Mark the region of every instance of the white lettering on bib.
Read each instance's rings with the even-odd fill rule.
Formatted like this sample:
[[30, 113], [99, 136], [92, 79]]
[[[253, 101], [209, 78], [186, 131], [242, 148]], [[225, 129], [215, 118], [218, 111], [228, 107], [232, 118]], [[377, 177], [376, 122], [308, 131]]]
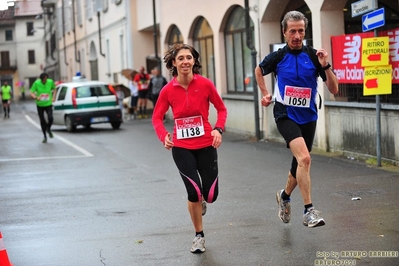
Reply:
[[193, 116], [195, 117], [180, 118], [175, 120], [177, 139], [184, 139], [197, 137], [201, 136], [205, 134], [204, 128], [203, 121], [201, 116]]
[[306, 88], [290, 86], [286, 85], [288, 86], [285, 86], [284, 99], [284, 104], [286, 105], [298, 107], [304, 107], [309, 108], [310, 106], [311, 94], [311, 88]]
[[49, 99], [49, 94], [41, 94], [39, 97], [39, 101], [48, 101]]

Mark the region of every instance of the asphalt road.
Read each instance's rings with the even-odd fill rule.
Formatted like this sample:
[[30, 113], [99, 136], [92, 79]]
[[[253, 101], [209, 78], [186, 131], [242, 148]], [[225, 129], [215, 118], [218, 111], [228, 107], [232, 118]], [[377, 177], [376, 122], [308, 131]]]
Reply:
[[[89, 131], [79, 127], [77, 133], [67, 133], [63, 126], [54, 127], [54, 138], [43, 144], [34, 102], [12, 103], [11, 119], [4, 119], [0, 116], [0, 227], [7, 254], [14, 266], [106, 266], [149, 265], [365, 265], [399, 265], [399, 173], [366, 166], [360, 162], [338, 156], [314, 154], [312, 158], [312, 181], [313, 201], [316, 208], [322, 211], [326, 226], [310, 229], [302, 225], [303, 204], [298, 189], [292, 195], [292, 218], [290, 224], [283, 224], [277, 217], [276, 191], [284, 187], [292, 155], [281, 142], [253, 142], [244, 136], [225, 133], [223, 143], [219, 150], [220, 191], [218, 200], [209, 206], [203, 221], [207, 251], [203, 254], [190, 254], [190, 249], [194, 234], [187, 208], [185, 189], [172, 159], [170, 151], [165, 150], [154, 134], [150, 120], [131, 120], [124, 123], [119, 131], [106, 124], [93, 126]], [[354, 196], [362, 199], [353, 201]]]

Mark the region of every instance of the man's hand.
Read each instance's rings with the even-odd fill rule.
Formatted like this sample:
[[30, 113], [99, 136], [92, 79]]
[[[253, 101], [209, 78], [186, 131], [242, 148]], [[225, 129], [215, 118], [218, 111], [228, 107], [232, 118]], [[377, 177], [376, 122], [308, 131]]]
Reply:
[[262, 97], [261, 102], [262, 105], [266, 107], [268, 107], [272, 102], [272, 95], [270, 94], [266, 94], [266, 95]]
[[320, 63], [322, 67], [324, 67], [328, 64], [327, 60], [328, 56], [328, 54], [324, 49], [320, 49], [318, 50], [317, 50], [316, 54], [318, 58], [319, 62]]
[[[333, 72], [331, 68], [328, 68], [331, 70], [326, 70], [325, 73], [326, 71], [327, 80], [325, 81], [328, 89], [330, 93], [335, 94], [337, 94], [339, 90], [338, 85], [338, 80], [336, 76]], [[327, 63], [328, 54], [324, 49], [321, 49], [317, 50], [316, 54], [321, 65], [323, 67], [327, 66], [328, 62]]]

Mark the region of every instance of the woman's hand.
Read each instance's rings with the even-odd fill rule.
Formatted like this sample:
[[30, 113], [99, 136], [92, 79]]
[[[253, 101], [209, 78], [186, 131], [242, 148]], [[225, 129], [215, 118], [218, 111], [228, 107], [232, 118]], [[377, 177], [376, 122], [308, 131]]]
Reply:
[[222, 136], [218, 130], [215, 129], [211, 131], [211, 136], [213, 136], [213, 141], [212, 146], [215, 148], [221, 147], [220, 146], [222, 142]]
[[171, 139], [171, 134], [169, 133], [165, 136], [164, 143], [164, 147], [168, 150], [170, 150], [174, 145], [173, 141]]

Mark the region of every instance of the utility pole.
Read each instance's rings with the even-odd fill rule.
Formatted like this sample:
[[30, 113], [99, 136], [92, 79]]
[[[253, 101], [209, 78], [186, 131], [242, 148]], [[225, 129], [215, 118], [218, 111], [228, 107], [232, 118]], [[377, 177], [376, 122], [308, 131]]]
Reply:
[[252, 65], [252, 70], [253, 76], [252, 81], [254, 100], [255, 122], [255, 135], [258, 141], [259, 140], [261, 139], [260, 129], [259, 112], [258, 88], [258, 86], [255, 77], [256, 60], [256, 56], [257, 52], [253, 43], [252, 37], [253, 33], [251, 30], [250, 25], [249, 7], [248, 0], [245, 0], [245, 19], [246, 33], [247, 39], [246, 43], [248, 48], [251, 49]]

